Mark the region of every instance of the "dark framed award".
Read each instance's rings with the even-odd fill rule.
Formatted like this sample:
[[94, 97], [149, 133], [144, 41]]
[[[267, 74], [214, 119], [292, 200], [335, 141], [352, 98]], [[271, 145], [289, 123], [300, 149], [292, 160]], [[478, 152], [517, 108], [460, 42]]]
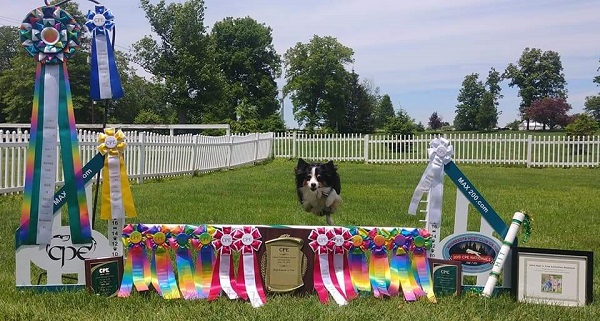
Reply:
[[116, 296], [119, 290], [123, 273], [123, 259], [122, 255], [117, 257], [111, 257], [92, 259], [85, 259], [85, 266], [86, 288], [90, 293], [98, 295], [111, 297]]
[[461, 295], [462, 263], [459, 261], [446, 260], [430, 258], [429, 261], [432, 277], [433, 289], [436, 296], [454, 295], [459, 296]]

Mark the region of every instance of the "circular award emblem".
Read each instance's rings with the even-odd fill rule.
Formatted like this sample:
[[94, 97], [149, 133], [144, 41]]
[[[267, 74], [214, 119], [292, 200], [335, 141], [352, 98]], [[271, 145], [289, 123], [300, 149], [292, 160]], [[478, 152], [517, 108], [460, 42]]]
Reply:
[[442, 146], [438, 146], [436, 150], [437, 155], [441, 157], [445, 157], [447, 153], [447, 151], [446, 147]]
[[138, 231], [132, 231], [129, 237], [130, 242], [136, 244], [141, 242], [142, 240], [142, 234]]
[[327, 236], [324, 234], [319, 234], [316, 240], [318, 245], [322, 246], [326, 246], [327, 245], [329, 240]]
[[105, 25], [106, 21], [106, 18], [101, 14], [95, 14], [93, 18], [93, 22], [97, 27], [101, 27]]
[[166, 235], [162, 232], [158, 232], [154, 234], [153, 239], [154, 243], [158, 245], [161, 245], [165, 243], [166, 239]]
[[336, 235], [333, 237], [333, 241], [336, 246], [341, 247], [344, 243], [345, 240], [344, 239], [341, 235]]
[[246, 245], [252, 245], [254, 238], [249, 234], [244, 234], [241, 239], [243, 244]]
[[223, 246], [231, 246], [231, 245], [233, 242], [232, 236], [228, 234], [224, 234], [220, 239]]
[[375, 245], [379, 247], [384, 246], [385, 244], [385, 238], [381, 235], [376, 235], [373, 240]]
[[41, 38], [43, 42], [47, 45], [52, 46], [58, 42], [60, 38], [60, 36], [58, 30], [53, 27], [46, 27], [42, 29], [41, 34]]
[[104, 142], [107, 148], [112, 149], [116, 147], [118, 143], [116, 138], [113, 136], [106, 136], [105, 141], [106, 142]]
[[205, 233], [200, 234], [198, 238], [200, 243], [200, 244], [204, 245], [208, 245], [211, 243], [212, 239], [211, 235], [207, 232], [203, 232]]
[[360, 247], [364, 242], [363, 238], [359, 235], [356, 235], [352, 236], [351, 240], [354, 247]]

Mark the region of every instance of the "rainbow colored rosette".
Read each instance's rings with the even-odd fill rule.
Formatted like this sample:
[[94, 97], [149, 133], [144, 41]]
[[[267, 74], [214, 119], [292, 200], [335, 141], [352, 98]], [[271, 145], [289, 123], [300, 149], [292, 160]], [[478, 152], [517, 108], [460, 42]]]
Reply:
[[148, 291], [152, 280], [149, 262], [146, 253], [146, 241], [149, 228], [145, 225], [141, 224], [129, 224], [123, 228], [123, 243], [127, 250], [127, 254], [125, 261], [122, 281], [118, 297], [128, 297], [134, 285], [138, 292]]
[[187, 300], [198, 299], [198, 293], [196, 289], [196, 285], [194, 279], [194, 273], [192, 256], [190, 251], [192, 244], [191, 240], [193, 236], [194, 229], [188, 225], [182, 226], [179, 225], [170, 230], [171, 237], [169, 243], [175, 253], [178, 279], [179, 288], [182, 294], [183, 298]]
[[123, 90], [117, 68], [113, 49], [109, 35], [109, 31], [113, 31], [115, 26], [114, 21], [114, 17], [109, 9], [103, 5], [97, 4], [94, 11], [89, 10], [86, 16], [87, 20], [85, 27], [91, 32], [92, 38], [91, 44], [90, 93], [91, 99], [96, 101], [104, 99], [118, 99], [124, 96]]
[[350, 274], [354, 287], [361, 292], [371, 292], [371, 287], [369, 277], [369, 273], [368, 262], [366, 254], [367, 251], [370, 247], [370, 240], [368, 236], [368, 232], [366, 229], [359, 227], [354, 227], [349, 230], [352, 235], [351, 239], [352, 245], [348, 253], [348, 257]]
[[374, 296], [378, 298], [382, 297], [383, 295], [390, 296], [388, 289], [391, 282], [391, 276], [387, 250], [390, 245], [390, 239], [389, 232], [384, 229], [377, 228], [375, 227], [369, 231], [368, 235], [370, 240], [370, 249], [371, 253], [369, 263], [369, 276]]
[[215, 227], [204, 225], [199, 225], [193, 232], [192, 245], [197, 252], [196, 259], [196, 266], [194, 275], [194, 279], [199, 298], [206, 299], [209, 295], [215, 262], [215, 256], [212, 244]]
[[126, 136], [121, 130], [116, 130], [113, 128], [105, 128], [103, 133], [100, 133], [98, 137], [99, 143], [98, 150], [104, 157], [103, 181], [101, 209], [101, 219], [109, 220], [112, 219], [121, 219], [134, 217], [137, 215], [132, 195], [124, 161], [124, 153], [126, 146], [125, 140]]
[[258, 264], [257, 253], [262, 243], [261, 238], [262, 236], [256, 227], [245, 226], [241, 229], [236, 229], [233, 233], [234, 241], [232, 245], [235, 250], [240, 252], [241, 256], [238, 266], [238, 270], [236, 284], [237, 292], [240, 297], [245, 300], [249, 300], [252, 306], [256, 308], [266, 304], [266, 296], [262, 285], [262, 281]]
[[236, 291], [236, 285], [234, 277], [233, 261], [232, 257], [233, 249], [232, 247], [234, 240], [232, 227], [228, 226], [216, 230], [213, 236], [212, 244], [217, 253], [217, 255], [214, 267], [211, 284], [211, 288], [209, 292], [208, 300], [214, 300], [218, 298], [222, 290], [231, 299], [237, 299], [239, 296]]
[[412, 250], [414, 266], [416, 267], [420, 285], [429, 301], [435, 303], [436, 299], [431, 278], [431, 272], [426, 251], [431, 248], [432, 242], [430, 233], [424, 229], [418, 229], [419, 235], [414, 237]]
[[330, 249], [333, 254], [333, 263], [336, 279], [341, 288], [343, 293], [349, 301], [358, 296], [356, 289], [354, 287], [350, 273], [348, 258], [348, 252], [352, 247], [352, 235], [347, 228], [339, 227], [330, 228], [327, 233], [329, 238], [332, 242], [329, 242]]
[[410, 253], [413, 243], [413, 231], [418, 234], [417, 230], [410, 231], [405, 229], [399, 231], [395, 229], [390, 233], [393, 238], [392, 247], [392, 252], [390, 265], [391, 275], [390, 293], [393, 295], [398, 295], [400, 287], [406, 301], [417, 301], [417, 294], [421, 294], [422, 292], [415, 277], [410, 258]]
[[[22, 211], [17, 244], [49, 244], [52, 237], [52, 223], [54, 211], [54, 197], [56, 174], [60, 164], [64, 174], [65, 188], [63, 197], [67, 197], [67, 202], [71, 240], [75, 244], [92, 243], [90, 222], [82, 173], [82, 164], [79, 153], [78, 141], [67, 64], [67, 59], [73, 55], [79, 45], [80, 27], [72, 16], [57, 6], [45, 6], [33, 10], [27, 14], [20, 27], [20, 40], [25, 49], [37, 61], [29, 143], [26, 160], [26, 169]], [[60, 141], [61, 162], [57, 163], [57, 141]]]
[[320, 302], [324, 304], [329, 303], [329, 293], [337, 304], [341, 306], [347, 304], [348, 300], [335, 276], [335, 272], [333, 264], [333, 256], [331, 250], [333, 241], [328, 237], [327, 229], [322, 226], [311, 231], [308, 238], [310, 241], [309, 246], [315, 253], [314, 258], [313, 275], [314, 287], [319, 297]]
[[169, 243], [170, 231], [166, 226], [152, 226], [146, 233], [146, 247], [152, 249], [152, 254], [150, 264], [152, 279], [152, 283], [155, 290], [165, 299], [176, 299], [181, 297], [173, 269], [169, 248], [170, 249]]

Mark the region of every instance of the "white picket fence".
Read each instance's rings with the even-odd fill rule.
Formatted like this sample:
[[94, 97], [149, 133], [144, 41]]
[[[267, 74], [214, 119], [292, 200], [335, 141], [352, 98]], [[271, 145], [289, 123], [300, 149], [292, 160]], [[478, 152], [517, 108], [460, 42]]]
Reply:
[[[504, 164], [525, 165], [529, 167], [594, 167], [600, 165], [600, 136], [572, 137], [561, 135], [532, 135], [524, 133], [500, 133], [486, 134], [448, 133], [443, 135], [453, 145], [455, 153], [453, 158], [456, 163], [490, 164]], [[295, 158], [303, 158], [313, 160], [358, 161], [370, 163], [425, 163], [429, 161], [427, 157], [427, 148], [436, 135], [430, 134], [410, 136], [343, 134], [306, 134], [293, 132], [275, 134], [274, 157]]]
[[[125, 132], [127, 145], [125, 153], [125, 161], [129, 177], [139, 182], [145, 179], [183, 175], [188, 175], [199, 172], [207, 172], [230, 168], [265, 160], [271, 157], [274, 137], [273, 133], [260, 133], [244, 135], [207, 136], [193, 134], [174, 136], [157, 134], [148, 132], [132, 132]], [[28, 132], [5, 132], [0, 130], [0, 194], [21, 192], [24, 186], [26, 154], [29, 136]], [[84, 165], [97, 154], [98, 138], [98, 132], [83, 130], [79, 130], [78, 135], [80, 153]], [[58, 185], [63, 184], [63, 172], [58, 167], [56, 180]]]

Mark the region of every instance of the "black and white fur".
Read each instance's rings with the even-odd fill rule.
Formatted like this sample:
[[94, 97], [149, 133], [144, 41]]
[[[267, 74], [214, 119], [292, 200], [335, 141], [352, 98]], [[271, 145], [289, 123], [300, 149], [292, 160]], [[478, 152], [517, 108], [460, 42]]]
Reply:
[[308, 163], [300, 158], [295, 169], [297, 194], [300, 204], [305, 211], [313, 213], [320, 216], [325, 215], [328, 224], [333, 225], [331, 214], [335, 212], [341, 203], [342, 200], [340, 196], [341, 190], [341, 183], [339, 174], [332, 160], [326, 163]]

